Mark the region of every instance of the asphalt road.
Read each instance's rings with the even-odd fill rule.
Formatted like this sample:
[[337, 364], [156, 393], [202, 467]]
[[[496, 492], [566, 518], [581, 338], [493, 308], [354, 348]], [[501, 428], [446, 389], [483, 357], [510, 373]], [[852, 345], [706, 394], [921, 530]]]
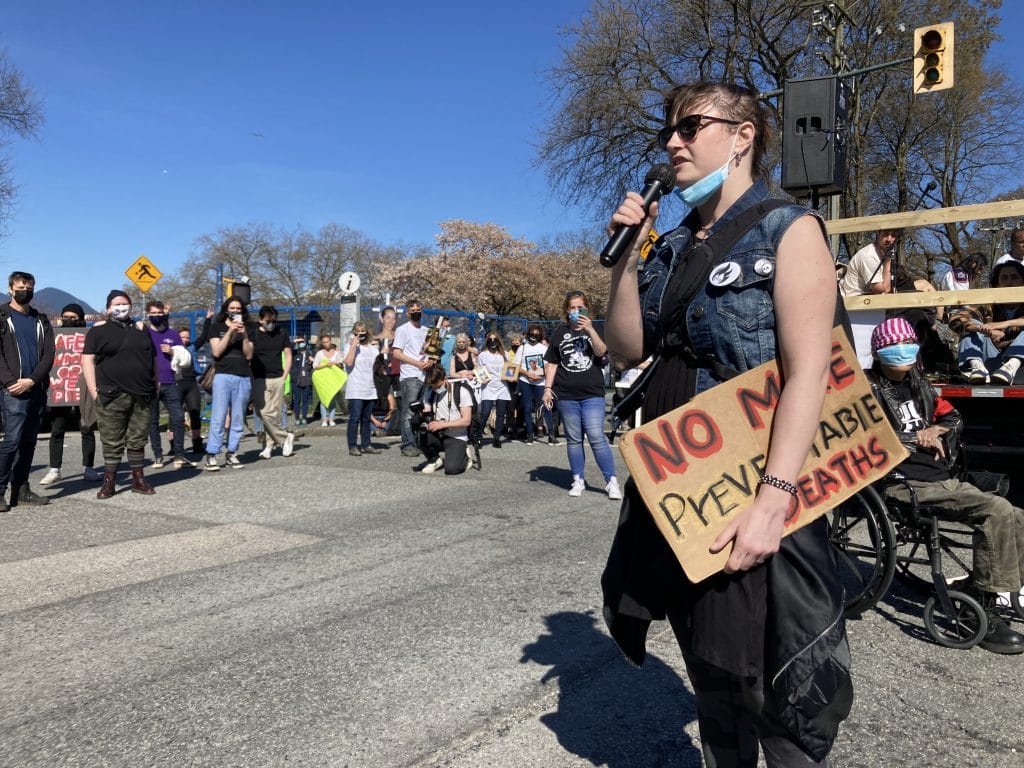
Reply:
[[[47, 508], [15, 508], [0, 520], [0, 766], [332, 766], [569, 767], [700, 766], [693, 701], [673, 638], [666, 625], [654, 625], [644, 668], [631, 668], [608, 639], [600, 615], [599, 579], [618, 509], [600, 490], [596, 465], [587, 465], [593, 485], [580, 499], [569, 499], [565, 449], [516, 443], [484, 452], [484, 470], [457, 477], [416, 475], [395, 446], [378, 456], [349, 457], [341, 428], [301, 438], [294, 456], [257, 462], [254, 438], [242, 444], [246, 469], [211, 473], [167, 468], [149, 473], [158, 493], [150, 498], [124, 492], [103, 502], [78, 473], [77, 435], [67, 439], [64, 482], [41, 490], [56, 497]], [[856, 704], [832, 755], [832, 766], [1024, 766], [1024, 658], [944, 649], [930, 642], [923, 629], [920, 599], [898, 589], [875, 611], [849, 625], [855, 664]], [[42, 441], [33, 480], [45, 471], [46, 441]]]

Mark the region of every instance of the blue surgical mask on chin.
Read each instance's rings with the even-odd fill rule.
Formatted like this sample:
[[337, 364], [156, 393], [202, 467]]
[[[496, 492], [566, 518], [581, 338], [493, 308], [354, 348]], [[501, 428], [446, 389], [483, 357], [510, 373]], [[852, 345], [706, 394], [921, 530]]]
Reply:
[[685, 189], [676, 189], [675, 193], [684, 203], [692, 208], [699, 206], [708, 200], [714, 193], [720, 189], [728, 177], [731, 167], [737, 136], [735, 134], [733, 140], [727, 161], [719, 168], [700, 179]]
[[876, 354], [881, 363], [892, 366], [903, 366], [915, 363], [917, 359], [920, 346], [915, 343], [904, 343], [881, 348], [876, 351]]

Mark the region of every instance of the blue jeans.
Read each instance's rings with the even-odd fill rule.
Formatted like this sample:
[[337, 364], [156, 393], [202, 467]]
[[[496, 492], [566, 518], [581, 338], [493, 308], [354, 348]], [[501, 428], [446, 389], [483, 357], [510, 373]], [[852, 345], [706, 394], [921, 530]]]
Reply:
[[251, 378], [222, 373], [217, 373], [214, 377], [211, 409], [210, 426], [207, 444], [207, 454], [219, 454], [224, 444], [225, 420], [229, 412], [231, 417], [230, 429], [227, 441], [227, 453], [236, 453], [243, 433], [245, 412], [250, 398], [252, 385]]
[[958, 364], [962, 370], [966, 370], [968, 359], [981, 359], [990, 370], [997, 368], [1009, 359], [1015, 357], [1024, 359], [1024, 332], [1018, 335], [1005, 350], [1000, 351], [989, 337], [979, 332], [971, 332], [962, 337], [959, 346]]
[[606, 482], [615, 476], [614, 459], [604, 430], [605, 414], [605, 401], [603, 397], [593, 397], [580, 400], [557, 399], [556, 403], [564, 428], [567, 445], [567, 452], [572, 473], [576, 477], [584, 477], [585, 469], [585, 457], [583, 443], [584, 434], [590, 444], [595, 459], [604, 476]]
[[37, 385], [22, 396], [14, 396], [0, 386], [0, 416], [3, 433], [0, 443], [0, 496], [12, 485], [12, 496], [16, 497], [19, 489], [27, 484], [43, 412], [46, 401], [46, 391]]
[[[544, 383], [526, 384], [520, 380], [519, 388], [522, 398], [525, 428], [528, 436], [532, 437], [535, 433], [535, 426], [533, 418], [534, 401], [542, 402]], [[543, 416], [549, 435], [554, 435], [554, 419], [552, 411], [542, 407]]]
[[293, 384], [292, 389], [292, 404], [293, 414], [297, 423], [301, 419], [304, 423], [308, 418], [308, 411], [312, 398], [312, 386], [297, 386]]
[[163, 456], [159, 423], [159, 405], [162, 400], [168, 413], [169, 424], [172, 432], [171, 454], [175, 457], [180, 457], [184, 455], [184, 415], [180, 393], [176, 384], [161, 384], [158, 396], [151, 401], [151, 408], [149, 434], [151, 447], [155, 458], [159, 458]]
[[[376, 400], [348, 399], [349, 419], [347, 426], [347, 439], [349, 448], [370, 446], [371, 423], [370, 418]], [[357, 439], [361, 428], [361, 442]]]
[[417, 448], [417, 440], [411, 429], [411, 412], [408, 406], [418, 399], [424, 382], [416, 377], [409, 377], [400, 380], [400, 390], [401, 398], [399, 416], [402, 441], [401, 442], [401, 449]]

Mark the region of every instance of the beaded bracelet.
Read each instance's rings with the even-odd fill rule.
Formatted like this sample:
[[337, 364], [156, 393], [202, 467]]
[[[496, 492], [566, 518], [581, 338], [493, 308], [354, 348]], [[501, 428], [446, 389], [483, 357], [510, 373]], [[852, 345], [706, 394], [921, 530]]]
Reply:
[[764, 473], [760, 480], [761, 484], [770, 486], [787, 492], [795, 497], [798, 495], [798, 489], [794, 484], [772, 475]]

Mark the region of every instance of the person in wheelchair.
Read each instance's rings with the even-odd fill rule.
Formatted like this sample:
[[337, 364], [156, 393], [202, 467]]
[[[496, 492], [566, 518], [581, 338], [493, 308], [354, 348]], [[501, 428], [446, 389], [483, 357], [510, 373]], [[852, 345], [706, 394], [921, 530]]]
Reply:
[[[919, 344], [913, 328], [903, 317], [893, 317], [875, 327], [870, 338], [874, 365], [866, 373], [876, 397], [910, 455], [898, 468], [920, 503], [933, 508], [940, 519], [967, 524], [973, 529], [973, 565], [970, 584], [988, 615], [989, 631], [978, 644], [994, 653], [1017, 654], [1024, 652], [1024, 636], [1010, 628], [995, 611], [997, 592], [1020, 591], [1024, 572], [1024, 512], [1003, 498], [960, 479], [956, 455], [963, 424], [961, 415], [949, 402], [937, 396], [918, 368]], [[894, 483], [884, 486], [886, 498], [905, 503], [912, 501], [906, 484]]]

